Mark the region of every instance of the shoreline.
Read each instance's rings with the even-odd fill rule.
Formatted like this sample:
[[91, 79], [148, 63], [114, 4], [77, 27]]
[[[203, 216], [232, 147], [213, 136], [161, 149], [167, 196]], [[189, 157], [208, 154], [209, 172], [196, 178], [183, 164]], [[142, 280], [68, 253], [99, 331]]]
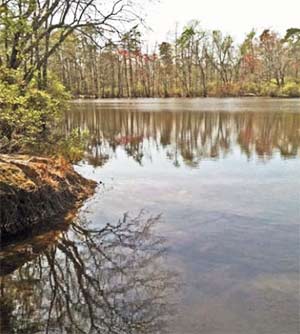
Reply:
[[50, 222], [52, 223], [58, 217], [67, 217], [71, 211], [74, 215], [87, 199], [94, 194], [96, 187], [96, 182], [86, 179], [76, 172], [71, 164], [62, 159], [47, 158], [25, 155], [0, 155], [0, 222], [1, 242], [13, 241], [21, 237], [26, 237], [35, 228], [41, 228]]
[[230, 96], [232, 95], [219, 96], [215, 95], [217, 96], [206, 96], [208, 97], [198, 96], [189, 97], [181, 96], [171, 96], [165, 97], [161, 96], [147, 97], [148, 96], [140, 97], [106, 97], [84, 96], [75, 96], [70, 99], [71, 102], [75, 101], [98, 101], [115, 100], [113, 101], [122, 100], [139, 100], [146, 99], [144, 100], [159, 99], [165, 100], [174, 99], [180, 99], [178, 100], [185, 99], [189, 100], [196, 99], [248, 99], [246, 98], [255, 99], [286, 99], [291, 100], [300, 99], [300, 96], [294, 96], [296, 97], [288, 96], [279, 96], [257, 95], [250, 95]]

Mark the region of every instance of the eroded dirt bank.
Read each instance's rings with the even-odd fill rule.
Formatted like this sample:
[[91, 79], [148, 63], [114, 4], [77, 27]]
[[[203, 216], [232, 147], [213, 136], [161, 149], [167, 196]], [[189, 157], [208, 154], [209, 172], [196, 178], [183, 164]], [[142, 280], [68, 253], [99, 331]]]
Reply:
[[10, 156], [6, 155], [0, 155], [0, 227], [2, 240], [17, 236], [50, 219], [67, 213], [71, 210], [78, 208], [83, 202], [94, 193], [96, 185], [94, 181], [87, 180], [74, 171], [72, 165], [61, 159], [56, 159], [33, 157], [21, 155]]

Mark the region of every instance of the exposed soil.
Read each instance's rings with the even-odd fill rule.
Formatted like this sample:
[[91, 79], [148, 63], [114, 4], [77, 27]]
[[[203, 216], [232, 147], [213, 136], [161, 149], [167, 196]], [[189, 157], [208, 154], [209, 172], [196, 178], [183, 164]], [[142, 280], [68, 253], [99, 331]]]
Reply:
[[4, 240], [16, 237], [29, 231], [38, 225], [47, 222], [48, 225], [56, 216], [66, 214], [71, 210], [78, 208], [84, 201], [94, 193], [96, 185], [94, 181], [87, 180], [74, 171], [73, 166], [62, 159], [55, 159], [25, 156], [23, 155], [0, 155], [0, 225], [1, 239]]

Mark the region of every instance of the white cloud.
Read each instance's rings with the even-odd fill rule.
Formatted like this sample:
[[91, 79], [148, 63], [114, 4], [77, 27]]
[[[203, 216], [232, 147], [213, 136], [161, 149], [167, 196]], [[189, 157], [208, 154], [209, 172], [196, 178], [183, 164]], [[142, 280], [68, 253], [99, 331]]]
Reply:
[[276, 30], [283, 34], [288, 27], [300, 27], [300, 0], [234, 0], [161, 0], [160, 3], [151, 4], [147, 10], [148, 15], [147, 24], [154, 30], [145, 37], [152, 43], [156, 41], [160, 42], [165, 39], [168, 31], [174, 30], [175, 22], [179, 22], [182, 25], [193, 19], [199, 19], [204, 29], [219, 29], [234, 36], [237, 41], [241, 41], [247, 32], [254, 28], [260, 31], [265, 28], [271, 28]]

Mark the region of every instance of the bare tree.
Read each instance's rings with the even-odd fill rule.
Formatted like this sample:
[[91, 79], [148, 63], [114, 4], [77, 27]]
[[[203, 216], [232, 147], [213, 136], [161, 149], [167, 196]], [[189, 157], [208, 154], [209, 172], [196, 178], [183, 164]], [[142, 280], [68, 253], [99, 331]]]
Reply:
[[[2, 0], [1, 7], [1, 18], [0, 25], [1, 29], [5, 29], [6, 36], [4, 41], [6, 57], [6, 64], [8, 68], [17, 69], [21, 67], [25, 69], [24, 78], [27, 83], [31, 81], [35, 72], [38, 71], [41, 76], [44, 76], [44, 84], [46, 84], [47, 68], [48, 60], [58, 49], [70, 34], [77, 31], [83, 34], [88, 34], [87, 27], [96, 34], [95, 42], [99, 42], [100, 38], [105, 38], [121, 31], [123, 25], [134, 21], [138, 19], [132, 8], [132, 2], [124, 0], [104, 1], [92, 0]], [[92, 34], [88, 37], [93, 38]]]

